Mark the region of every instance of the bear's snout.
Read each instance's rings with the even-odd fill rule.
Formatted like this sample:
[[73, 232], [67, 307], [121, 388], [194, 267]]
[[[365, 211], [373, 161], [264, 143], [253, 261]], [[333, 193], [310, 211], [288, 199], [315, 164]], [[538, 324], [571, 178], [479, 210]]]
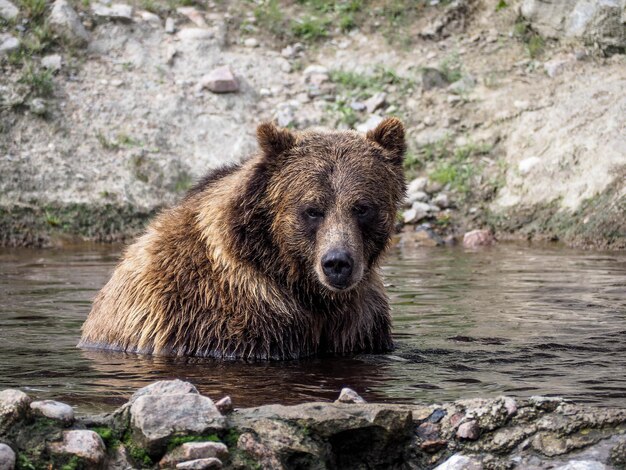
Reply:
[[354, 262], [352, 257], [348, 251], [341, 249], [332, 249], [325, 254], [321, 259], [322, 269], [326, 277], [329, 284], [333, 287], [339, 289], [345, 289], [349, 284], [353, 270]]

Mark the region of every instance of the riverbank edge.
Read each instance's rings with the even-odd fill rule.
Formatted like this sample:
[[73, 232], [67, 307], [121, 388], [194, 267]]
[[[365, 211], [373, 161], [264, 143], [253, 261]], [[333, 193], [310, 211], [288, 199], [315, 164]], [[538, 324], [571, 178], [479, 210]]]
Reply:
[[216, 402], [200, 394], [192, 384], [178, 380], [156, 382], [137, 391], [128, 402], [112, 413], [74, 418], [72, 407], [52, 400], [35, 401], [19, 390], [0, 391], [0, 468], [19, 469], [60, 468], [67, 470], [83, 468], [121, 469], [126, 468], [227, 468], [316, 469], [335, 468], [462, 469], [563, 468], [575, 461], [577, 469], [622, 468], [626, 465], [626, 409], [595, 408], [552, 397], [470, 399], [441, 404], [419, 405], [367, 403], [352, 390], [344, 388], [335, 403], [315, 402], [292, 406], [272, 405], [236, 410], [227, 396]]

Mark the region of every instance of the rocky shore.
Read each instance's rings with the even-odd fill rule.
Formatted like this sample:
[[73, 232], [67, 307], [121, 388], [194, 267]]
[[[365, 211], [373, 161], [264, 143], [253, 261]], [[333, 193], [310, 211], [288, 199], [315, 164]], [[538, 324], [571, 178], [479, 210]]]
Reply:
[[111, 414], [77, 417], [69, 405], [51, 400], [35, 401], [19, 390], [0, 391], [0, 469], [127, 469], [150, 468], [207, 469], [227, 468], [300, 469], [356, 469], [375, 468], [459, 470], [480, 469], [545, 469], [578, 470], [623, 469], [626, 465], [626, 409], [595, 408], [570, 403], [560, 398], [534, 397], [527, 400], [508, 398], [461, 400], [451, 403], [429, 405], [369, 404], [350, 389], [344, 389], [335, 403], [306, 403], [294, 406], [271, 405], [244, 409], [235, 408], [227, 396], [216, 402], [198, 393], [192, 384], [178, 380], [156, 382], [137, 391], [128, 402]]

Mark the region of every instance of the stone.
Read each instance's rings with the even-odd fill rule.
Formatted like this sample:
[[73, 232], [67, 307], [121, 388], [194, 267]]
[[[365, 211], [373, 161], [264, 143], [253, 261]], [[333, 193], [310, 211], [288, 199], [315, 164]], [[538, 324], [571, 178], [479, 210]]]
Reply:
[[361, 404], [366, 402], [357, 392], [350, 388], [346, 387], [341, 390], [339, 397], [335, 402], [342, 403], [359, 403]]
[[84, 46], [90, 41], [90, 35], [86, 30], [76, 12], [68, 2], [67, 0], [55, 0], [48, 18], [48, 23], [52, 31], [74, 45], [79, 46]]
[[206, 459], [198, 459], [180, 463], [176, 465], [176, 469], [199, 470], [218, 469], [222, 468], [222, 463], [219, 459], [213, 458], [208, 458]]
[[244, 46], [251, 48], [255, 48], [259, 46], [259, 41], [255, 38], [246, 38], [244, 41]]
[[476, 80], [473, 76], [469, 75], [465, 75], [459, 80], [453, 83], [448, 86], [448, 91], [455, 94], [460, 95], [464, 95], [470, 92], [476, 85]]
[[319, 65], [310, 65], [305, 68], [303, 72], [302, 72], [304, 77], [307, 77], [311, 75], [318, 74], [328, 75], [328, 70], [326, 67]]
[[200, 459], [207, 459], [212, 458], [223, 459], [227, 458], [229, 453], [226, 445], [220, 442], [210, 442], [192, 442], [184, 443], [166, 454], [161, 460], [159, 464], [160, 468], [170, 468], [182, 462], [190, 461]]
[[199, 394], [197, 389], [193, 384], [177, 379], [172, 380], [166, 380], [158, 381], [137, 390], [131, 397], [128, 403], [131, 404], [139, 397], [151, 395], [176, 395], [195, 394]]
[[360, 101], [352, 101], [350, 104], [350, 108], [356, 111], [360, 111], [359, 112], [366, 110], [366, 104]]
[[35, 401], [30, 404], [31, 410], [35, 413], [50, 419], [62, 421], [66, 423], [72, 423], [74, 420], [74, 411], [72, 407], [64, 403], [51, 400], [45, 400], [41, 401]]
[[483, 470], [483, 466], [479, 459], [472, 457], [466, 456], [459, 454], [455, 454], [446, 461], [437, 467], [433, 470]]
[[426, 441], [439, 439], [440, 425], [436, 423], [432, 423], [427, 421], [422, 423], [417, 427], [416, 432], [417, 436]]
[[422, 246], [434, 247], [444, 245], [444, 240], [437, 234], [432, 229], [429, 224], [423, 224], [415, 228], [415, 231], [403, 231], [400, 237], [400, 245], [411, 247]]
[[373, 113], [384, 106], [386, 102], [387, 94], [384, 92], [378, 92], [369, 98], [364, 102], [365, 108], [369, 114]]
[[9, 34], [5, 33], [0, 33], [0, 57], [15, 51], [19, 48], [21, 43], [19, 39]]
[[415, 201], [411, 208], [403, 213], [404, 224], [410, 224], [418, 222], [425, 218], [429, 216], [431, 212], [429, 204], [419, 201]]
[[496, 240], [490, 230], [486, 229], [478, 229], [465, 233], [463, 239], [463, 247], [468, 248], [475, 248], [483, 246], [490, 246], [494, 244]]
[[62, 66], [62, 56], [58, 54], [52, 54], [44, 56], [41, 60], [41, 63], [43, 67], [49, 70], [56, 71], [60, 70]]
[[428, 201], [429, 197], [429, 196], [426, 192], [422, 191], [417, 191], [409, 193], [408, 193], [407, 197], [407, 201], [410, 207], [415, 201], [424, 202]]
[[230, 396], [226, 396], [216, 402], [215, 405], [219, 411], [223, 414], [227, 414], [233, 411], [233, 404]]
[[48, 444], [48, 449], [52, 454], [76, 456], [87, 465], [87, 468], [98, 468], [103, 462], [106, 456], [104, 443], [101, 438], [96, 432], [89, 430], [70, 430], [63, 432], [63, 437], [62, 442], [53, 442]]
[[201, 78], [200, 83], [201, 88], [205, 88], [214, 93], [230, 93], [239, 91], [239, 83], [228, 64], [214, 69], [208, 74]]
[[15, 466], [16, 461], [16, 457], [15, 453], [11, 447], [4, 443], [0, 443], [0, 470], [13, 470]]
[[443, 189], [443, 184], [437, 181], [432, 180], [428, 180], [425, 191], [430, 194], [432, 194], [437, 193]]
[[408, 184], [407, 188], [407, 192], [408, 194], [425, 191], [426, 188], [428, 183], [428, 178], [426, 177], [418, 177], [413, 180]]
[[214, 32], [208, 29], [200, 28], [183, 28], [177, 33], [177, 37], [182, 40], [204, 40], [213, 38]]
[[281, 50], [281, 55], [286, 58], [289, 59], [294, 57], [296, 53], [294, 48], [290, 45], [288, 45]]
[[479, 438], [480, 434], [480, 430], [478, 424], [475, 420], [471, 420], [463, 423], [457, 428], [456, 436], [461, 439], [471, 440], [475, 440]]
[[360, 124], [356, 126], [356, 130], [360, 132], [365, 133], [370, 130], [374, 129], [383, 121], [382, 117], [376, 114], [372, 114], [365, 122]]
[[0, 0], [0, 17], [8, 21], [12, 21], [16, 19], [19, 13], [19, 9], [12, 3], [8, 0]]
[[144, 395], [136, 398], [130, 407], [130, 423], [134, 439], [151, 455], [158, 455], [163, 449], [171, 437], [175, 435], [200, 434], [215, 432], [224, 428], [225, 420], [212, 401], [207, 397], [192, 393], [188, 394]]
[[129, 23], [133, 21], [133, 9], [130, 5], [122, 4], [114, 4], [107, 6], [97, 3], [92, 5], [92, 12], [96, 17], [104, 19]]
[[450, 203], [448, 195], [444, 193], [440, 193], [434, 198], [433, 199], [433, 204], [434, 204], [441, 209], [445, 209], [449, 207], [450, 207]]
[[555, 470], [608, 470], [608, 467], [602, 463], [597, 461], [587, 460], [570, 460], [567, 464], [552, 468]]
[[544, 70], [549, 77], [553, 78], [562, 73], [567, 65], [570, 61], [563, 59], [552, 59], [554, 60], [546, 61], [543, 65]]
[[174, 34], [176, 31], [175, 21], [172, 17], [167, 17], [165, 23], [165, 32], [168, 34]]
[[537, 164], [541, 163], [541, 159], [533, 156], [522, 160], [518, 163], [518, 170], [521, 175], [527, 175]]
[[26, 417], [29, 411], [30, 398], [22, 391], [15, 389], [7, 389], [0, 392], [0, 434], [4, 433], [7, 430], [14, 424], [20, 421]]
[[447, 87], [449, 83], [446, 77], [442, 72], [435, 68], [426, 67], [422, 71], [422, 88], [427, 91], [437, 88], [442, 88]]
[[178, 13], [186, 17], [193, 23], [200, 28], [207, 28], [208, 26], [205, 19], [204, 15], [198, 10], [194, 7], [184, 6], [186, 7], [180, 7], [176, 9], [177, 13]]

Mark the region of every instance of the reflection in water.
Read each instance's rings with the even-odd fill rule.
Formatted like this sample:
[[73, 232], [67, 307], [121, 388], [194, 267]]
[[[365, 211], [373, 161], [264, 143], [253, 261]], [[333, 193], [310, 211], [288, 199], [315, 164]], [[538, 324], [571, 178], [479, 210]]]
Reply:
[[120, 253], [118, 247], [90, 246], [67, 251], [0, 250], [0, 388], [19, 387], [36, 397], [54, 397], [79, 405], [79, 410], [108, 409], [123, 403], [135, 389], [158, 379], [177, 378], [194, 382], [202, 392], [216, 399], [229, 393], [238, 407], [275, 402], [294, 403], [317, 399], [333, 400], [342, 386], [351, 386], [372, 401], [440, 401], [475, 396], [547, 394], [608, 405], [626, 404], [626, 254], [581, 252], [562, 248], [501, 245], [486, 251], [468, 252], [461, 249], [426, 248], [415, 250], [394, 249], [384, 269], [393, 306], [395, 339], [398, 347], [392, 354], [255, 363], [194, 358], [167, 358], [75, 349], [81, 325], [90, 307], [90, 300], [109, 277]]

